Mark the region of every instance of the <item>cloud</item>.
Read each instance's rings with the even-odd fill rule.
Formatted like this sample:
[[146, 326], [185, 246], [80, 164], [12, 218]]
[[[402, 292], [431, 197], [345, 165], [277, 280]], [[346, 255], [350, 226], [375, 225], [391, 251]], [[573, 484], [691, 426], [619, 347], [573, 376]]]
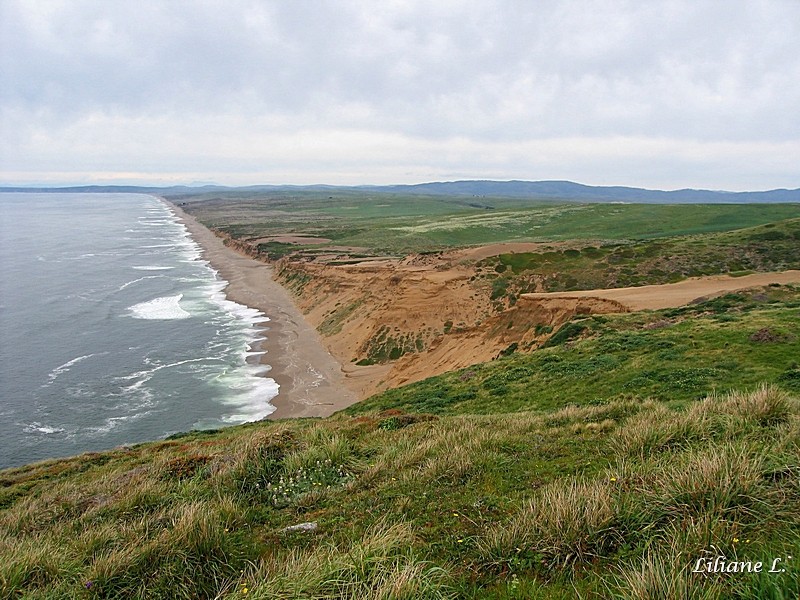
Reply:
[[0, 123], [6, 142], [0, 156], [4, 176], [47, 177], [48, 172], [100, 177], [133, 172], [159, 176], [213, 172], [223, 182], [326, 182], [352, 183], [418, 181], [432, 177], [565, 178], [588, 182], [677, 187], [761, 188], [797, 185], [797, 169], [784, 159], [786, 149], [797, 149], [800, 131], [800, 4], [787, 2], [491, 2], [336, 1], [256, 2], [247, 0], [114, 3], [78, 0], [43, 2], [0, 0], [3, 26], [0, 53]]

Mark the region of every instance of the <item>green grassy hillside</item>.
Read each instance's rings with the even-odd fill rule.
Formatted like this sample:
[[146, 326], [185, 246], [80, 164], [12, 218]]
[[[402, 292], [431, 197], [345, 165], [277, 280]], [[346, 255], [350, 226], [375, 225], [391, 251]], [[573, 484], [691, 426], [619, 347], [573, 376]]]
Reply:
[[[800, 592], [800, 569], [792, 555], [800, 544], [800, 499], [798, 449], [800, 442], [800, 404], [779, 390], [763, 388], [752, 393], [710, 397], [677, 410], [655, 401], [620, 400], [588, 407], [569, 407], [552, 412], [430, 417], [396, 412], [322, 420], [257, 424], [2, 472], [3, 508], [0, 518], [0, 589], [4, 598], [575, 598], [792, 598]], [[720, 554], [730, 559], [769, 562], [784, 557], [788, 571], [779, 574], [707, 575], [689, 573], [697, 559]], [[313, 531], [285, 530], [300, 523], [316, 523]]]
[[[675, 310], [570, 322], [554, 337], [549, 349], [502, 359], [377, 396], [330, 419], [255, 423], [214, 432], [188, 433], [169, 440], [0, 471], [0, 598], [316, 598], [321, 599], [516, 598], [796, 598], [800, 592], [800, 372], [797, 365], [800, 291], [791, 287], [773, 287]], [[691, 573], [698, 559], [718, 556], [745, 562], [784, 560], [779, 573]], [[306, 522], [310, 530], [285, 529]]]

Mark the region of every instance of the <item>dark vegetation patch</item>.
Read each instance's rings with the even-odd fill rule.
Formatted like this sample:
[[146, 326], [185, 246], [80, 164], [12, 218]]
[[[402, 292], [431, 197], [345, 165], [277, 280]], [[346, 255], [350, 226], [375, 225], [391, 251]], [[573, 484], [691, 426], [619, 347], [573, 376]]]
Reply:
[[760, 343], [777, 343], [791, 340], [791, 336], [784, 333], [778, 332], [773, 330], [768, 327], [763, 327], [754, 333], [749, 337], [750, 341]]
[[270, 241], [272, 242], [260, 243], [256, 245], [256, 250], [259, 255], [272, 261], [278, 260], [290, 254], [298, 249], [298, 246], [294, 244], [285, 243]]
[[581, 335], [587, 328], [587, 324], [582, 321], [571, 321], [561, 326], [559, 330], [555, 333], [543, 344], [543, 348], [551, 347], [561, 345], [568, 341], [575, 339]]
[[428, 346], [423, 333], [418, 333], [394, 331], [387, 326], [382, 326], [366, 343], [359, 354], [366, 356], [355, 364], [362, 366], [366, 366], [374, 364], [379, 364], [398, 359], [405, 354], [423, 351]]
[[211, 459], [211, 456], [191, 454], [192, 455], [181, 456], [170, 459], [163, 467], [163, 477], [170, 479], [183, 480], [192, 478], [202, 470]]

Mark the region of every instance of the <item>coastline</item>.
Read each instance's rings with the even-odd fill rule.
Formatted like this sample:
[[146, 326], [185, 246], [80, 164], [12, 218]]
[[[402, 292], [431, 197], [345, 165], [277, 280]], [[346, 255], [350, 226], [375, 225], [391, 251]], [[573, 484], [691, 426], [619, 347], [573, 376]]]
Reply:
[[263, 351], [258, 360], [271, 369], [263, 375], [274, 379], [279, 386], [279, 394], [269, 401], [276, 408], [266, 419], [313, 417], [325, 417], [356, 402], [359, 397], [345, 385], [345, 376], [341, 365], [325, 348], [317, 331], [309, 325], [285, 288], [273, 280], [273, 268], [267, 264], [241, 254], [225, 246], [220, 238], [172, 202], [159, 197], [174, 213], [202, 250], [202, 255], [227, 283], [223, 291], [228, 299], [261, 312], [270, 319], [261, 326], [264, 337], [253, 350]]

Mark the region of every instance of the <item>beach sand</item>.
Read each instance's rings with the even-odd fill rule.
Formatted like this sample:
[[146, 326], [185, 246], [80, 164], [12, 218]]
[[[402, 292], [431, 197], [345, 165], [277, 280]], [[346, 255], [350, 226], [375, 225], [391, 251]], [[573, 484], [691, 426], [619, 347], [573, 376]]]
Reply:
[[176, 214], [202, 249], [203, 256], [228, 284], [224, 291], [228, 299], [260, 311], [271, 320], [266, 324], [266, 336], [257, 350], [266, 351], [261, 357], [261, 362], [272, 367], [267, 374], [281, 386], [278, 395], [270, 401], [277, 409], [267, 418], [272, 419], [302, 417], [325, 417], [358, 401], [357, 395], [346, 386], [342, 367], [325, 348], [317, 331], [307, 323], [286, 289], [273, 280], [273, 269], [270, 265], [245, 256], [225, 246], [220, 238], [177, 206], [162, 198]]

